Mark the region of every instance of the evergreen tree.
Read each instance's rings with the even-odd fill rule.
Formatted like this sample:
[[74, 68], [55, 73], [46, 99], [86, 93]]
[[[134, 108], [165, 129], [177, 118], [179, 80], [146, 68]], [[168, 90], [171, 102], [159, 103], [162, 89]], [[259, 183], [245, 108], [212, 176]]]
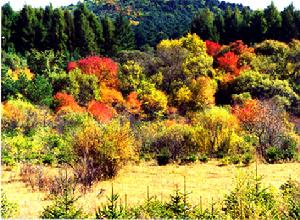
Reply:
[[115, 34], [114, 32], [115, 38], [115, 47], [117, 52], [123, 50], [127, 50], [134, 49], [135, 45], [135, 43], [134, 34], [132, 30], [131, 25], [128, 19], [120, 13], [116, 19], [115, 24]]
[[52, 25], [53, 11], [53, 7], [51, 3], [49, 6], [46, 6], [43, 18], [43, 22], [45, 30], [47, 33], [44, 42], [44, 49], [48, 50], [51, 49], [53, 36], [52, 29]]
[[280, 32], [282, 20], [280, 13], [275, 6], [273, 0], [272, 2], [264, 11], [264, 15], [267, 23], [267, 27], [266, 38], [269, 39], [278, 39], [278, 33]]
[[25, 53], [25, 51], [29, 51], [30, 49], [35, 48], [35, 41], [34, 43], [35, 35], [35, 30], [36, 20], [35, 13], [32, 7], [27, 5], [25, 5], [20, 12], [16, 22], [14, 40], [15, 45], [18, 52]]
[[1, 41], [2, 45], [2, 49], [7, 50], [9, 49], [7, 48], [14, 48], [14, 45], [12, 41], [13, 31], [13, 26], [15, 21], [16, 15], [16, 14], [13, 10], [10, 5], [10, 3], [7, 3], [3, 5], [1, 9], [2, 10], [1, 19], [2, 25], [1, 29], [2, 33], [2, 39]]
[[243, 16], [238, 8], [239, 7], [235, 7], [235, 10], [234, 8], [231, 24], [230, 26], [231, 28], [232, 37], [231, 41], [234, 41], [241, 38], [241, 32], [240, 32], [242, 27], [243, 21]]
[[103, 51], [104, 38], [103, 37], [103, 28], [101, 22], [97, 16], [95, 14], [91, 13], [90, 13], [88, 17], [90, 27], [91, 27], [95, 35], [96, 45], [97, 43], [97, 48], [98, 50], [94, 52], [102, 53]]
[[284, 9], [281, 13], [282, 19], [282, 28], [281, 35], [280, 35], [283, 41], [288, 41], [292, 39], [298, 35], [299, 29], [299, 25], [298, 27], [296, 26], [295, 17], [295, 9], [292, 3], [289, 6]]
[[191, 31], [192, 33], [196, 33], [198, 35], [203, 39], [208, 40], [212, 40], [217, 41], [219, 40], [219, 36], [217, 36], [216, 31], [217, 33], [216, 28], [214, 25], [214, 15], [210, 10], [209, 8], [205, 8], [205, 9], [200, 11], [198, 15], [197, 15], [192, 23]]
[[221, 10], [217, 10], [215, 14], [215, 20], [214, 25], [216, 29], [216, 31], [219, 37], [219, 42], [223, 42], [223, 39], [225, 31], [225, 26], [223, 14]]
[[61, 8], [58, 8], [54, 10], [52, 20], [52, 29], [51, 27], [53, 37], [52, 42], [52, 49], [54, 49], [56, 51], [65, 51], [67, 48], [67, 44], [68, 36], [66, 33], [66, 23], [64, 18], [64, 14]]
[[44, 12], [45, 12], [43, 8], [38, 8], [40, 9], [36, 9], [36, 18], [35, 31], [35, 35], [34, 44], [36, 49], [41, 50], [45, 50], [45, 40], [48, 33], [47, 32], [43, 22]]
[[227, 7], [224, 14], [224, 19], [225, 29], [223, 37], [224, 42], [230, 42], [232, 38], [232, 26], [231, 28], [232, 24], [232, 19], [233, 13], [231, 8], [229, 7]]
[[251, 24], [251, 42], [259, 42], [263, 40], [266, 32], [267, 30], [267, 23], [265, 17], [264, 19], [264, 14], [262, 11], [256, 10], [258, 11], [255, 11], [252, 17]]
[[114, 41], [114, 36], [115, 28], [113, 23], [111, 19], [107, 16], [105, 16], [105, 17], [102, 21], [103, 31], [104, 43], [103, 47], [105, 56], [106, 55], [111, 56], [115, 54], [114, 47], [115, 39]]
[[90, 54], [93, 52], [98, 51], [97, 46], [95, 39], [95, 35], [93, 31], [89, 25], [89, 23], [88, 19], [85, 14], [87, 10], [85, 4], [79, 4], [78, 8], [74, 11], [74, 21], [75, 33], [76, 39], [75, 44], [81, 55], [85, 56]]
[[246, 7], [244, 7], [242, 11], [243, 18], [243, 22], [241, 23], [240, 32], [240, 39], [242, 39], [246, 42], [249, 43], [251, 40], [252, 35], [251, 32], [251, 23], [252, 13], [250, 9]]
[[66, 26], [65, 27], [65, 34], [66, 34], [68, 39], [66, 44], [68, 51], [72, 54], [74, 52], [75, 46], [75, 35], [74, 20], [73, 15], [68, 11], [70, 10], [64, 10], [64, 17]]

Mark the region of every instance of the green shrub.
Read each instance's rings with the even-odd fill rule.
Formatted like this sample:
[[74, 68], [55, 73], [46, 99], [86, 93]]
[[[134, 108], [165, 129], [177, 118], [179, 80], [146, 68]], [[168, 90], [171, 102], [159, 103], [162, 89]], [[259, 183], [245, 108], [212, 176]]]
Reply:
[[156, 157], [157, 162], [159, 166], [167, 165], [168, 164], [170, 160], [170, 156], [168, 150], [165, 148], [160, 151], [160, 152]]
[[240, 155], [234, 155], [230, 157], [229, 160], [231, 164], [235, 164], [235, 165], [240, 163], [241, 160]]
[[246, 166], [250, 165], [250, 164], [253, 160], [253, 154], [249, 153], [245, 153], [242, 157], [242, 163]]
[[201, 154], [198, 158], [200, 162], [207, 163], [208, 161], [208, 156], [205, 154]]
[[197, 161], [198, 159], [196, 155], [194, 154], [192, 154], [182, 159], [181, 160], [181, 164], [193, 163]]
[[176, 124], [169, 127], [168, 127], [160, 133], [158, 135], [157, 140], [153, 143], [153, 147], [156, 153], [160, 153], [162, 149], [164, 149], [169, 152], [168, 153], [170, 157], [170, 159], [175, 160], [182, 159], [180, 158], [185, 158], [190, 155], [192, 154], [196, 154], [198, 150], [197, 145], [195, 142], [195, 133], [193, 127], [192, 127], [188, 125]]
[[84, 218], [83, 212], [81, 208], [76, 208], [75, 204], [78, 199], [67, 189], [66, 188], [63, 195], [57, 195], [57, 196], [52, 204], [46, 207], [43, 211], [40, 217], [44, 219], [77, 219]]
[[282, 156], [282, 151], [276, 147], [269, 147], [266, 151], [266, 158], [267, 162], [271, 163], [275, 163], [280, 161], [282, 159], [283, 155]]
[[297, 182], [290, 179], [284, 184], [283, 184], [280, 188], [284, 197], [285, 201], [287, 204], [287, 208], [286, 212], [282, 213], [284, 214], [284, 218], [289, 219], [300, 219], [300, 184]]
[[107, 197], [108, 203], [101, 208], [98, 208], [96, 212], [96, 219], [123, 219], [128, 217], [125, 208], [120, 204], [118, 204], [118, 200], [119, 196], [118, 194], [114, 194], [113, 189], [113, 185], [112, 188], [111, 196]]
[[255, 218], [264, 219], [272, 219], [278, 217], [278, 208], [275, 196], [273, 192], [268, 188], [262, 187], [261, 182], [261, 178], [251, 174], [245, 173], [245, 174], [238, 176], [236, 186], [234, 190], [228, 195], [225, 198], [223, 210], [230, 219], [257, 219]]
[[5, 193], [1, 190], [1, 218], [11, 218], [16, 217], [16, 216], [18, 212], [19, 208], [17, 204], [8, 200]]

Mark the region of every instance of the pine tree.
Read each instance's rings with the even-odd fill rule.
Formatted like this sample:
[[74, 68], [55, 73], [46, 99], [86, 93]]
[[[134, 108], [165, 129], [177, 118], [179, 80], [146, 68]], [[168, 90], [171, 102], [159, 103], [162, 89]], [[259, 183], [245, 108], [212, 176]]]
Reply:
[[247, 7], [244, 7], [241, 13], [242, 13], [243, 17], [243, 21], [241, 25], [240, 31], [241, 39], [248, 43], [251, 41], [251, 20], [252, 14], [251, 10]]
[[267, 7], [264, 11], [264, 15], [267, 23], [267, 27], [266, 38], [271, 39], [278, 39], [278, 34], [280, 31], [282, 23], [282, 19], [280, 13], [275, 6], [273, 0], [271, 4], [271, 5]]
[[1, 9], [2, 11], [1, 17], [2, 21], [1, 20], [2, 24], [1, 30], [2, 32], [2, 41], [1, 39], [2, 45], [2, 49], [7, 50], [9, 49], [7, 48], [14, 48], [14, 45], [12, 41], [13, 31], [13, 25], [15, 21], [16, 15], [16, 14], [13, 10], [10, 5], [10, 3], [7, 3], [3, 5]]
[[44, 49], [48, 49], [47, 50], [51, 49], [52, 45], [53, 34], [52, 31], [52, 25], [53, 11], [53, 7], [51, 3], [49, 6], [46, 6], [43, 18], [43, 23], [45, 30], [47, 33], [47, 34], [44, 41]]
[[16, 48], [17, 51], [23, 53], [30, 50], [30, 49], [35, 48], [34, 40], [35, 38], [35, 28], [36, 20], [35, 13], [32, 7], [27, 5], [25, 5], [20, 12], [16, 22], [15, 30], [14, 41]]
[[215, 20], [214, 25], [216, 29], [216, 31], [219, 37], [219, 42], [223, 42], [223, 39], [225, 31], [225, 27], [224, 18], [221, 10], [217, 10], [215, 14]]
[[102, 53], [103, 51], [104, 38], [103, 37], [103, 28], [101, 22], [97, 16], [95, 14], [91, 13], [90, 13], [88, 18], [90, 27], [91, 27], [95, 35], [96, 45], [97, 43], [97, 48], [98, 50], [94, 52]]
[[74, 20], [73, 15], [68, 11], [70, 10], [64, 10], [64, 17], [66, 25], [65, 28], [65, 33], [67, 36], [68, 40], [66, 45], [68, 50], [71, 54], [74, 52], [75, 46], [75, 33]]
[[115, 54], [114, 47], [115, 39], [114, 41], [114, 36], [115, 28], [112, 20], [107, 16], [105, 16], [105, 17], [102, 21], [103, 31], [104, 43], [103, 47], [105, 56], [106, 55], [111, 56]]
[[262, 11], [256, 10], [258, 11], [255, 11], [252, 17], [251, 22], [251, 42], [259, 42], [263, 40], [265, 36], [265, 34], [267, 30], [267, 24], [266, 20]]
[[44, 14], [45, 12], [43, 8], [38, 8], [40, 9], [36, 9], [36, 18], [37, 18], [35, 26], [35, 36], [34, 43], [35, 47], [39, 50], [45, 50], [45, 41], [47, 34], [46, 28], [45, 27], [43, 21]]
[[98, 51], [97, 46], [95, 39], [95, 35], [89, 24], [88, 18], [86, 16], [86, 12], [87, 10], [85, 4], [80, 4], [76, 10], [74, 12], [74, 23], [76, 40], [76, 44], [75, 44], [81, 55], [85, 56], [90, 54], [93, 52]]
[[283, 41], [288, 41], [292, 39], [298, 35], [299, 27], [296, 26], [295, 17], [295, 9], [292, 3], [289, 6], [284, 9], [281, 13], [282, 19], [282, 25], [281, 36]]
[[67, 43], [68, 37], [66, 33], [66, 23], [65, 21], [63, 12], [61, 8], [59, 8], [54, 10], [52, 18], [52, 27], [51, 29], [53, 36], [52, 42], [51, 42], [53, 46], [51, 47], [56, 51], [65, 51], [67, 48]]
[[115, 47], [117, 52], [123, 50], [127, 50], [134, 49], [135, 45], [135, 43], [134, 34], [132, 30], [131, 25], [128, 19], [120, 13], [117, 18], [115, 22], [115, 34], [114, 32], [115, 38]]
[[197, 34], [202, 38], [206, 40], [212, 40], [217, 41], [220, 39], [219, 38], [216, 34], [216, 28], [214, 25], [214, 15], [210, 10], [209, 8], [205, 8], [205, 9], [200, 11], [199, 13], [195, 18], [192, 24], [191, 30], [192, 32]]

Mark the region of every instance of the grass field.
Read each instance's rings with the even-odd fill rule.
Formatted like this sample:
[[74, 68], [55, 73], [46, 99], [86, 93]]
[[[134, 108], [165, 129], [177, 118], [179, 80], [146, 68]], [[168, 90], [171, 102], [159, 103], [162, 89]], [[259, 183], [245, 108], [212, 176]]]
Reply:
[[[235, 177], [242, 172], [255, 172], [255, 163], [248, 167], [239, 167], [231, 165], [220, 167], [217, 161], [211, 161], [206, 164], [197, 163], [184, 166], [173, 165], [161, 166], [157, 166], [151, 163], [142, 163], [138, 165], [128, 165], [122, 169], [117, 177], [112, 180], [101, 182], [94, 184], [92, 190], [80, 198], [78, 204], [88, 213], [93, 216], [97, 207], [104, 202], [111, 191], [111, 185], [114, 184], [114, 191], [120, 194], [121, 200], [124, 200], [126, 193], [127, 197], [128, 205], [139, 204], [145, 201], [147, 197], [147, 187], [149, 187], [149, 196], [157, 195], [158, 199], [166, 200], [169, 196], [177, 187], [183, 190], [184, 176], [186, 179], [186, 187], [188, 192], [191, 192], [188, 199], [195, 204], [198, 204], [201, 195], [204, 206], [209, 204], [213, 198], [215, 201], [220, 199], [234, 187]], [[1, 181], [2, 187], [7, 194], [8, 199], [15, 201], [19, 204], [20, 210], [19, 218], [37, 218], [42, 210], [50, 201], [45, 199], [47, 193], [37, 192], [33, 192], [23, 183], [17, 178], [13, 181], [8, 181], [13, 176], [17, 177], [16, 171], [2, 171], [2, 177]], [[258, 174], [263, 176], [263, 182], [265, 186], [273, 186], [277, 188], [290, 177], [295, 180], [300, 181], [300, 163], [288, 163], [284, 164], [258, 164]], [[99, 195], [100, 191], [104, 192]]]

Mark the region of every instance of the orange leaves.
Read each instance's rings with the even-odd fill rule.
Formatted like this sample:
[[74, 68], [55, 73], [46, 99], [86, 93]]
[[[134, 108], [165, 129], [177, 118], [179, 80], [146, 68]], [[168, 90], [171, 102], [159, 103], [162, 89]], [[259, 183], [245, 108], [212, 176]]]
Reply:
[[260, 113], [262, 109], [260, 105], [257, 100], [251, 100], [253, 99], [245, 101], [242, 105], [235, 105], [232, 109], [232, 113], [238, 118], [240, 122], [245, 123], [251, 123], [256, 122], [259, 118]]
[[132, 92], [128, 95], [127, 100], [126, 106], [129, 112], [133, 114], [139, 114], [141, 111], [141, 103], [138, 99], [137, 93], [136, 92]]
[[[81, 70], [84, 74], [93, 74], [97, 76], [100, 82], [104, 84], [109, 87], [116, 88], [118, 85], [118, 65], [112, 59], [108, 58], [103, 58], [96, 56], [91, 56], [77, 61], [77, 65]], [[73, 63], [71, 66], [74, 65]]]
[[120, 92], [113, 88], [109, 87], [108, 88], [105, 84], [101, 84], [100, 88], [101, 100], [102, 103], [108, 104], [113, 106], [118, 105], [122, 105], [124, 104], [124, 100], [122, 95], [121, 92]]
[[91, 113], [96, 119], [97, 120], [101, 122], [105, 122], [110, 121], [113, 117], [115, 113], [114, 109], [100, 102], [96, 101], [91, 101], [88, 105], [87, 109], [89, 113]]
[[62, 111], [66, 111], [71, 110], [75, 112], [80, 112], [84, 111], [84, 109], [78, 105], [78, 104], [75, 100], [73, 96], [71, 95], [65, 94], [67, 93], [58, 92], [54, 97], [54, 99], [58, 100], [59, 104], [59, 105], [56, 109], [57, 112]]

